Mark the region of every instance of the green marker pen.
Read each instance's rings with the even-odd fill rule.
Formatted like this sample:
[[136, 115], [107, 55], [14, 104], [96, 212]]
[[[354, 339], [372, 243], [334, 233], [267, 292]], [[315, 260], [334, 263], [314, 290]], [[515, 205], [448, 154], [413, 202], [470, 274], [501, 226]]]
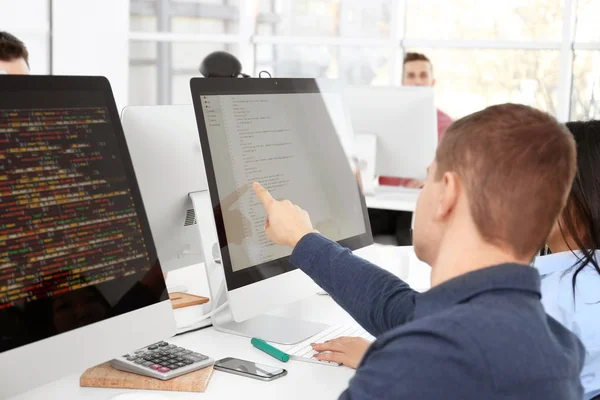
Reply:
[[283, 362], [289, 362], [290, 356], [284, 352], [272, 346], [265, 341], [261, 339], [255, 338], [251, 338], [251, 344], [258, 349], [279, 360]]

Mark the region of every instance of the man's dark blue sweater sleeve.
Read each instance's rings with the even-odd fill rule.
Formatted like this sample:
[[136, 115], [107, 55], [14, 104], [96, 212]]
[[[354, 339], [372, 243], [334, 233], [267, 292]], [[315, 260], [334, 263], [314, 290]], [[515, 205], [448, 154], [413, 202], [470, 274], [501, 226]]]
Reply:
[[490, 380], [487, 368], [481, 359], [479, 348], [473, 345], [473, 340], [468, 331], [448, 317], [435, 322], [435, 327], [427, 321], [413, 323], [403, 331], [395, 330], [383, 335], [371, 345], [358, 368], [348, 387], [340, 396], [340, 400], [388, 400], [403, 399], [420, 400], [443, 399], [489, 399], [494, 397], [489, 384]]
[[412, 319], [417, 292], [413, 290], [404, 282], [390, 273], [354, 255], [348, 250], [318, 234], [308, 234], [302, 238], [293, 251], [290, 262], [308, 275], [320, 286], [364, 328], [375, 336], [379, 335]]

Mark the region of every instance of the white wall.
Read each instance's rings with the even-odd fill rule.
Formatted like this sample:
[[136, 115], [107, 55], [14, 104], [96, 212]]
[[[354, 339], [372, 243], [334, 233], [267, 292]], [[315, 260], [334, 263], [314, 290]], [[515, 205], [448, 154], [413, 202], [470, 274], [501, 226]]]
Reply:
[[121, 110], [127, 103], [129, 59], [128, 52], [129, 43], [128, 39], [129, 27], [129, 0], [54, 0], [52, 10], [53, 20], [52, 24], [53, 32], [52, 38], [53, 50], [52, 59], [53, 75], [97, 75], [106, 76], [110, 81], [117, 105]]
[[30, 60], [31, 73], [36, 74], [47, 74], [50, 72], [49, 57], [50, 44], [49, 29], [49, 13], [48, 0], [0, 0], [0, 30], [10, 32], [24, 42], [30, 54]]

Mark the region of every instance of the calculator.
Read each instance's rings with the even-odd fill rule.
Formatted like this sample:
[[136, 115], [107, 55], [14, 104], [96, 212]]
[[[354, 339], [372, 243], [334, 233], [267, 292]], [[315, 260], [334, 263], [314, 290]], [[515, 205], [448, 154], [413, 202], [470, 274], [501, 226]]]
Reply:
[[163, 380], [167, 380], [210, 366], [214, 364], [214, 360], [207, 356], [163, 341], [146, 347], [129, 354], [126, 354], [110, 361], [110, 365], [116, 369]]

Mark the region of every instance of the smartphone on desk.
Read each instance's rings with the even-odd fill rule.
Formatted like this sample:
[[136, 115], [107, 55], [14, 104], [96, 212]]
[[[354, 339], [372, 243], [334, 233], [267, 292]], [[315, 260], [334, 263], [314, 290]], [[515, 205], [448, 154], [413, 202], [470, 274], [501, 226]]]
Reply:
[[287, 370], [277, 367], [269, 366], [235, 358], [228, 357], [217, 361], [214, 365], [215, 370], [221, 371], [243, 376], [265, 381], [271, 381], [284, 376], [287, 374]]

